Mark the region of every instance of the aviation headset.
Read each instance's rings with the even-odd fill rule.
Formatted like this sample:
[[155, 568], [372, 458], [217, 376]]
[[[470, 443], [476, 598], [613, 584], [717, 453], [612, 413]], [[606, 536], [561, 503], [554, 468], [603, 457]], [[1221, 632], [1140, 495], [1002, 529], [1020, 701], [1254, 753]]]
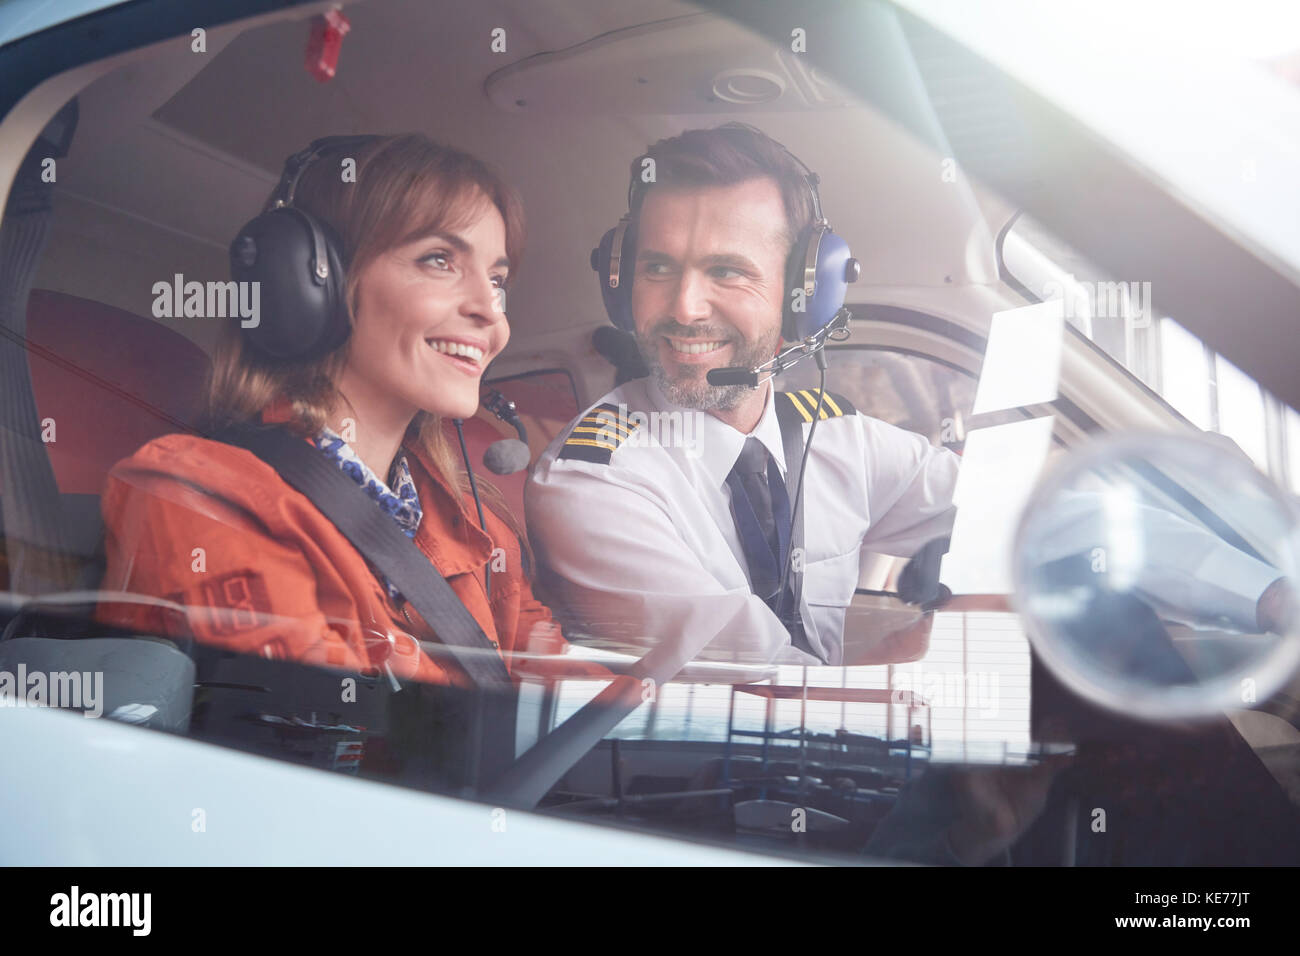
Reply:
[[[844, 306], [848, 284], [857, 280], [861, 266], [852, 256], [845, 240], [833, 233], [822, 212], [818, 189], [819, 177], [783, 146], [753, 127], [738, 125], [721, 127], [717, 130], [761, 137], [776, 145], [801, 169], [810, 193], [814, 216], [795, 241], [786, 263], [786, 280], [782, 320], [782, 337], [788, 342], [799, 341], [824, 329]], [[612, 324], [625, 331], [635, 332], [631, 303], [636, 253], [636, 230], [632, 215], [636, 193], [646, 187], [634, 173], [628, 187], [628, 210], [615, 227], [607, 231], [591, 254], [591, 267], [597, 272], [603, 303]]]
[[300, 360], [320, 357], [344, 344], [350, 332], [345, 286], [345, 264], [341, 240], [328, 225], [293, 204], [295, 191], [305, 170], [325, 153], [363, 146], [381, 137], [374, 135], [322, 137], [288, 158], [280, 180], [265, 210], [242, 227], [230, 246], [231, 273], [234, 281], [259, 283], [262, 318], [257, 326], [241, 328], [245, 343], [259, 353], [277, 360]]

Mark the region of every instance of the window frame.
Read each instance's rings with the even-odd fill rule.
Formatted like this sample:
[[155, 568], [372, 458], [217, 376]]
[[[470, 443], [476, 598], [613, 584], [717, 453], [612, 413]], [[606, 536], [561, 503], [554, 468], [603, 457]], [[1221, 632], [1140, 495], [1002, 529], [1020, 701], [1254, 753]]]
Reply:
[[[1067, 321], [1064, 326], [1070, 339], [1087, 350], [1139, 391], [1146, 399], [1156, 402], [1166, 412], [1188, 427], [1199, 430], [1196, 425], [1122, 363], [1076, 327]], [[999, 277], [1001, 281], [1023, 298], [1026, 305], [1040, 304], [1045, 301], [1011, 272], [1004, 259], [1004, 242], [1025, 211], [1019, 208], [998, 233], [995, 243], [995, 253]]]
[[[1292, 470], [1285, 418], [1289, 406], [1256, 379], [1221, 352], [1217, 351], [1193, 330], [1176, 319], [1156, 313], [1153, 324], [1168, 320], [1176, 323], [1201, 346], [1206, 366], [1206, 373], [1210, 386], [1208, 393], [1210, 425], [1203, 430], [1122, 362], [1067, 320], [1065, 327], [1069, 336], [1117, 373], [1146, 398], [1155, 402], [1168, 414], [1187, 427], [1198, 432], [1205, 431], [1231, 438], [1221, 427], [1221, 407], [1217, 384], [1219, 361], [1226, 362], [1247, 378], [1259, 393], [1267, 466], [1262, 469], [1275, 483], [1300, 492], [1300, 469]], [[1000, 230], [995, 242], [995, 256], [1000, 279], [1030, 305], [1045, 301], [1009, 270], [1004, 257], [1004, 243], [1025, 211], [1018, 208]], [[1162, 333], [1157, 327], [1157, 344]], [[1042, 254], [1060, 268], [1046, 253]]]

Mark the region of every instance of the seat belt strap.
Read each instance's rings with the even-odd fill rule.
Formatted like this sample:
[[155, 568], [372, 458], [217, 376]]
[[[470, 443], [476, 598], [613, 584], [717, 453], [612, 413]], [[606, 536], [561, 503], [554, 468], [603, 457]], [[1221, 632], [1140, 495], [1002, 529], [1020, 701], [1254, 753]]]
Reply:
[[288, 484], [303, 494], [325, 515], [365, 558], [401, 592], [435, 631], [439, 640], [478, 688], [510, 688], [513, 683], [500, 655], [471, 614], [427, 556], [375, 504], [361, 488], [304, 439], [279, 426], [237, 426], [213, 435], [214, 439], [246, 449], [275, 469]]
[[[792, 643], [801, 650], [815, 654], [805, 636], [805, 624], [802, 619], [802, 590], [803, 580], [806, 509], [800, 506], [795, 525], [791, 530], [786, 560], [792, 561], [788, 584], [791, 606], [785, 609], [783, 619], [791, 633]], [[782, 400], [778, 394], [773, 396], [782, 439], [783, 454], [785, 461], [785, 481], [791, 509], [795, 508], [795, 496], [799, 470], [804, 450], [803, 419], [790, 401]]]

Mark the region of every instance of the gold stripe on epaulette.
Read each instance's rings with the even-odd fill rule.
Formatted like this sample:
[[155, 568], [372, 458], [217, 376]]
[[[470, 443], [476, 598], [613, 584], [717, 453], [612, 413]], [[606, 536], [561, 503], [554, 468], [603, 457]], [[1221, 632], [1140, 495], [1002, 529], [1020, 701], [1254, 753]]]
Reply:
[[626, 440], [628, 436], [619, 434], [607, 428], [590, 428], [578, 426], [574, 428], [572, 434], [575, 439], [585, 437], [589, 440], [597, 439], [611, 443], [616, 447]]
[[833, 417], [842, 417], [844, 413], [834, 400], [829, 392], [825, 392], [819, 389], [816, 390], [821, 395], [824, 401], [823, 405], [824, 409], [829, 409]]
[[593, 426], [601, 428], [612, 428], [621, 432], [621, 437], [627, 437], [636, 426], [630, 426], [625, 422], [613, 417], [603, 418], [599, 418], [591, 416], [586, 416], [579, 421], [579, 426]]
[[833, 417], [843, 417], [845, 413], [828, 392], [824, 392], [816, 388], [802, 389], [797, 392], [782, 392], [801, 415], [805, 423], [811, 423], [817, 409], [820, 395], [821, 399], [821, 410], [818, 420], [826, 420]]
[[839, 417], [843, 414], [833, 401], [828, 393], [821, 392], [818, 388], [800, 390], [800, 395], [808, 404], [808, 408], [815, 412], [818, 406], [819, 394], [823, 400], [821, 404], [822, 408], [820, 417], [823, 421], [829, 417]]
[[793, 392], [784, 393], [792, 405], [801, 415], [805, 422], [811, 422], [813, 418], [812, 414], [801, 404], [799, 400]]
[[595, 407], [583, 415], [572, 429], [563, 444], [559, 458], [607, 464], [615, 451], [626, 441], [639, 426], [640, 422], [630, 421], [621, 413], [621, 409], [607, 403]]

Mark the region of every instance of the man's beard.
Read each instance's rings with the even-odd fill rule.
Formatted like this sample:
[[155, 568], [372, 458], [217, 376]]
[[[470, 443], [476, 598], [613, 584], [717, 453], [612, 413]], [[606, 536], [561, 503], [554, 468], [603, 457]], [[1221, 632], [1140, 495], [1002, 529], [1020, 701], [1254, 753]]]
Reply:
[[729, 367], [753, 368], [770, 360], [776, 352], [780, 339], [779, 329], [775, 329], [766, 341], [747, 341], [733, 330], [712, 327], [682, 326], [669, 318], [643, 333], [638, 330], [635, 336], [640, 353], [666, 398], [673, 404], [702, 411], [730, 410], [755, 391], [747, 385], [713, 386], [706, 381], [707, 369], [702, 366], [678, 367], [675, 379], [660, 361], [660, 344], [664, 336], [705, 341], [722, 341], [736, 346]]

